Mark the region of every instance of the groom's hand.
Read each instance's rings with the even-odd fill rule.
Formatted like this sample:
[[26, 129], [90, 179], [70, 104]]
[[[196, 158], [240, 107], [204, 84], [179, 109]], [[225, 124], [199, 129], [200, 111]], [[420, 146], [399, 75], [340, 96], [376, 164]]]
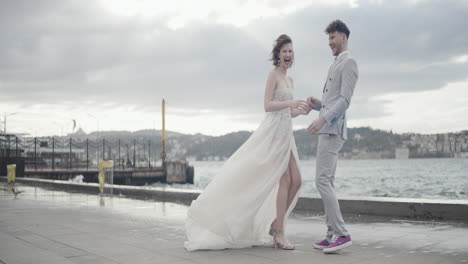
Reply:
[[311, 123], [307, 129], [307, 132], [312, 135], [315, 134], [317, 134], [322, 127], [325, 123], [326, 122], [324, 118], [323, 117], [319, 117]]
[[316, 104], [316, 100], [317, 100], [315, 97], [311, 96], [309, 97], [308, 97], [306, 101], [309, 107], [312, 109], [314, 108]]

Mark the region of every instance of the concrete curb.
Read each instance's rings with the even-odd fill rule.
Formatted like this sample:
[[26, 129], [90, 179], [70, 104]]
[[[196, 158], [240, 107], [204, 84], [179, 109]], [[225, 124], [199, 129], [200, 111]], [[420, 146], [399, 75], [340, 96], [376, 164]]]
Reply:
[[[418, 199], [394, 198], [383, 198], [365, 197], [367, 198], [345, 199], [341, 199], [339, 202], [343, 214], [410, 218], [422, 220], [455, 220], [468, 221], [468, 201], [454, 200], [440, 200]], [[162, 201], [163, 202], [172, 202], [190, 205], [192, 201], [198, 197], [201, 191], [189, 190], [185, 190], [168, 187], [135, 186], [117, 185], [113, 185], [113, 193], [117, 196], [122, 195], [128, 198]], [[50, 180], [27, 178], [17, 178], [16, 182], [31, 186], [41, 187], [47, 189], [56, 189], [69, 192], [76, 192], [92, 194], [99, 194], [98, 183], [79, 183], [64, 181]], [[304, 213], [323, 213], [323, 205], [321, 199], [315, 198], [300, 197], [293, 212]], [[6, 177], [0, 177], [0, 181], [6, 182]]]

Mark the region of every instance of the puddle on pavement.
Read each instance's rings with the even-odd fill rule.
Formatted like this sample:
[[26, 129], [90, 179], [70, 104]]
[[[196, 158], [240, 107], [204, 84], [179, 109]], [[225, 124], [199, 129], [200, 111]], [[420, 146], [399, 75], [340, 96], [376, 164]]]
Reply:
[[0, 199], [7, 199], [25, 201], [33, 201], [42, 204], [46, 204], [50, 209], [50, 205], [58, 209], [65, 208], [71, 209], [106, 210], [113, 213], [122, 213], [136, 217], [163, 219], [179, 221], [184, 221], [186, 214], [187, 206], [168, 202], [162, 202], [151, 200], [140, 200], [127, 198], [117, 195], [111, 196], [107, 195], [101, 196], [97, 194], [87, 194], [72, 192], [67, 192], [22, 185], [16, 185], [14, 193], [9, 191], [4, 185], [0, 190]]

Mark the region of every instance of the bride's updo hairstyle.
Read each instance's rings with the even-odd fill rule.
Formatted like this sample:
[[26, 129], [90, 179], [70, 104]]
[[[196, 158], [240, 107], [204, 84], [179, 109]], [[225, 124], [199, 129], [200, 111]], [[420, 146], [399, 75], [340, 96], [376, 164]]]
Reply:
[[[284, 34], [283, 34], [278, 37], [273, 46], [273, 49], [271, 53], [272, 54], [272, 58], [269, 60], [273, 61], [273, 65], [277, 67], [280, 63], [279, 54], [282, 47], [287, 44], [292, 43], [292, 40], [288, 35]], [[294, 56], [293, 56], [291, 64], [291, 67], [294, 61]]]

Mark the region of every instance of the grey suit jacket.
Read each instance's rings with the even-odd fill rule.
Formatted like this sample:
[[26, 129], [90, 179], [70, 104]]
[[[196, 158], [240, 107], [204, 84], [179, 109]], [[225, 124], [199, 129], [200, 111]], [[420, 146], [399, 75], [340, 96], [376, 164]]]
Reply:
[[354, 89], [358, 79], [358, 69], [356, 61], [350, 56], [349, 52], [339, 55], [330, 68], [328, 74], [323, 90], [322, 100], [317, 100], [317, 102], [314, 106], [314, 109], [320, 112], [319, 116], [323, 116], [325, 118], [326, 122], [319, 132], [319, 134], [331, 134], [340, 135], [345, 141], [347, 138], [347, 125], [346, 110], [349, 108]]

